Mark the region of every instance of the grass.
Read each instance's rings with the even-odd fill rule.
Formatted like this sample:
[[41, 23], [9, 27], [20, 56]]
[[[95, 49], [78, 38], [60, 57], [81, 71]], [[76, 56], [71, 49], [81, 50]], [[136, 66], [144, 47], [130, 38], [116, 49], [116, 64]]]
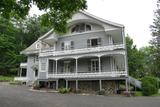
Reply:
[[20, 85], [24, 84], [20, 81], [12, 81], [10, 82], [9, 83], [9, 84], [14, 85]]
[[151, 95], [154, 96], [160, 96], [160, 89], [159, 89], [157, 94]]
[[14, 77], [8, 76], [0, 76], [0, 82], [9, 82], [14, 80]]
[[135, 96], [143, 96], [142, 91], [136, 91], [135, 94]]
[[[142, 93], [142, 91], [136, 91], [135, 94], [135, 96], [144, 96]], [[150, 96], [153, 97], [160, 96], [160, 88], [158, 92], [159, 93], [152, 95]]]

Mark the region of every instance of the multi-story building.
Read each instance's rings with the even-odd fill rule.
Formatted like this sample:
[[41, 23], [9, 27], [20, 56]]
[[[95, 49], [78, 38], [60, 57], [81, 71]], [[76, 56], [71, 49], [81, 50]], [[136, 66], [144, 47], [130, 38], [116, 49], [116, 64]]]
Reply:
[[[26, 49], [20, 53], [28, 56], [27, 63], [21, 63], [21, 74], [26, 75], [26, 77], [18, 77], [14, 79], [24, 81], [28, 84], [30, 84], [37, 80], [41, 83], [46, 83], [50, 87], [57, 89], [61, 87], [71, 88], [77, 90], [83, 90], [87, 91], [94, 90], [100, 90], [104, 89], [110, 93], [114, 93], [119, 87], [118, 85], [120, 81], [127, 81], [128, 75], [127, 70], [127, 57], [125, 43], [124, 26], [116, 23], [99, 18], [86, 12], [80, 11], [74, 15], [68, 22], [68, 32], [65, 34], [57, 34], [52, 30], [42, 36], [30, 46]], [[127, 88], [127, 82], [126, 83], [126, 90]]]

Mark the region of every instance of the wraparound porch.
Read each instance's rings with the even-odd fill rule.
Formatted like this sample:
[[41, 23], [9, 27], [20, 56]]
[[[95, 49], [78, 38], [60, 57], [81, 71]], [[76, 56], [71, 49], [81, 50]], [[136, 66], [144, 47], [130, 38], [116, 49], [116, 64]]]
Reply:
[[50, 78], [53, 77], [58, 78], [58, 75], [60, 78], [63, 77], [84, 77], [88, 75], [94, 76], [95, 75], [102, 75], [114, 77], [114, 76], [127, 75], [126, 59], [125, 55], [116, 54], [114, 55], [94, 56], [87, 56], [75, 58], [68, 57], [60, 59], [49, 58], [45, 60], [41, 60], [40, 67], [39, 65], [40, 73], [45, 74], [46, 74], [46, 76]]

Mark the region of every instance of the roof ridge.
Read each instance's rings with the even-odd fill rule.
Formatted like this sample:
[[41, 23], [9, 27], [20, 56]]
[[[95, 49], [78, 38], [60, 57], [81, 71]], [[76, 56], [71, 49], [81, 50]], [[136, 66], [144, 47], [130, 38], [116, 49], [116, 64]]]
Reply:
[[107, 20], [99, 17], [88, 12], [84, 11], [82, 11], [80, 10], [79, 12], [93, 18], [106, 23], [109, 24], [120, 27], [125, 27], [123, 26], [125, 25], [121, 24]]

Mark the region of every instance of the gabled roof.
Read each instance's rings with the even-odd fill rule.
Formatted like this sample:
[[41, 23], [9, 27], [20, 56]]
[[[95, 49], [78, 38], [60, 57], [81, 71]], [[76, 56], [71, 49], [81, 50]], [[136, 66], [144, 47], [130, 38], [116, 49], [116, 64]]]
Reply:
[[50, 34], [53, 33], [53, 29], [51, 29], [51, 30], [47, 32], [47, 33], [42, 36], [38, 38], [40, 40], [44, 38]]
[[[102, 23], [114, 26], [119, 28], [123, 28], [124, 26], [124, 25], [113, 22], [100, 18], [89, 13], [84, 11], [79, 11], [78, 13], [82, 14], [98, 22], [98, 21]], [[35, 48], [35, 46], [38, 41], [43, 39], [52, 34], [56, 36], [56, 35], [53, 29], [51, 29], [51, 30], [47, 32], [47, 33], [40, 37], [39, 37], [37, 41], [35, 42], [30, 46], [21, 52], [22, 54], [25, 53], [29, 52], [30, 51], [37, 51], [35, 52], [39, 51], [37, 49], [33, 49], [34, 46]], [[67, 22], [70, 23], [74, 21], [72, 19]]]
[[108, 24], [119, 27], [124, 27], [124, 25], [113, 22], [106, 20], [91, 14], [85, 11], [79, 11], [79, 13], [81, 13], [95, 19], [104, 23]]
[[[124, 25], [113, 22], [100, 18], [89, 13], [85, 11], [79, 11], [79, 13], [83, 14], [96, 20], [100, 21], [104, 23], [118, 27], [119, 27], [123, 28], [124, 26]], [[39, 38], [39, 40], [40, 40], [46, 37], [52, 33], [54, 33], [52, 28], [51, 30]], [[72, 20], [69, 21], [72, 22]]]

